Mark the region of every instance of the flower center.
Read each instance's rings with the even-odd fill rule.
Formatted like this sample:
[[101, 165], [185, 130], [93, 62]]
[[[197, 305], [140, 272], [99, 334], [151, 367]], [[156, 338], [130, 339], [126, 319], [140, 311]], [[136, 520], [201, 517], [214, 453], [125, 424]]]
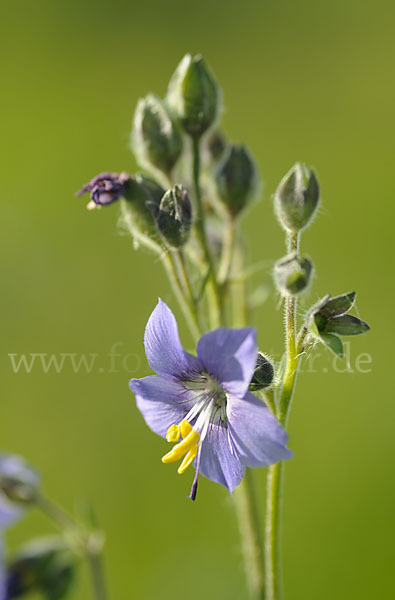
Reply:
[[[169, 463], [177, 461], [184, 457], [178, 469], [178, 473], [182, 474], [193, 462], [197, 456], [197, 464], [196, 470], [198, 476], [201, 447], [209, 429], [213, 425], [226, 422], [226, 406], [227, 402], [226, 393], [217, 381], [204, 372], [202, 375], [190, 381], [184, 382], [185, 387], [195, 393], [194, 404], [184, 419], [178, 424], [174, 424], [169, 427], [166, 436], [167, 441], [171, 443], [178, 442], [167, 454], [162, 457], [162, 462]], [[191, 496], [193, 500], [197, 489]], [[195, 489], [197, 484], [197, 476], [196, 480]]]

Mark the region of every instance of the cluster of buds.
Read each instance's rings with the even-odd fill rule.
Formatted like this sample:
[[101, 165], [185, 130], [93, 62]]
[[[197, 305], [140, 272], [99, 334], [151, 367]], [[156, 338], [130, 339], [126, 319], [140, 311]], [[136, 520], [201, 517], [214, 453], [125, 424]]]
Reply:
[[[188, 148], [186, 137], [197, 143], [204, 137], [203, 149], [209, 154], [213, 172], [213, 198], [210, 210], [218, 211], [220, 218], [236, 219], [251, 202], [257, 187], [257, 169], [248, 149], [243, 144], [228, 144], [223, 135], [216, 127], [221, 110], [221, 91], [213, 75], [202, 57], [187, 54], [180, 63], [171, 78], [165, 99], [151, 93], [138, 102], [132, 123], [131, 146], [139, 165], [149, 176], [141, 175], [133, 176], [127, 173], [103, 173], [95, 177], [76, 194], [90, 193], [88, 208], [101, 208], [121, 200], [121, 221], [138, 241], [152, 248], [159, 247], [161, 243], [172, 248], [177, 248], [187, 243], [192, 223], [193, 211], [186, 189], [180, 185], [171, 185], [166, 193], [169, 183], [177, 180], [177, 176], [183, 167], [183, 150]], [[186, 179], [181, 174], [180, 181]]]

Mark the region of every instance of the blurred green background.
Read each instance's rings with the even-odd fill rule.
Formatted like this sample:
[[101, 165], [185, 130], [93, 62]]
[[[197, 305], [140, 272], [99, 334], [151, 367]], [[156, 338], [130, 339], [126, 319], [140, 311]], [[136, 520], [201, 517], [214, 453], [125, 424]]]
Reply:
[[[197, 503], [186, 501], [191, 473], [179, 478], [173, 468], [162, 466], [163, 442], [149, 431], [136, 409], [127, 379], [149, 373], [142, 350], [143, 327], [159, 295], [176, 307], [159, 265], [146, 254], [134, 252], [129, 240], [116, 232], [117, 207], [91, 214], [73, 192], [101, 170], [133, 171], [136, 167], [128, 147], [129, 126], [137, 99], [149, 91], [164, 95], [170, 75], [185, 52], [203, 53], [223, 87], [225, 103], [224, 126], [229, 138], [247, 143], [256, 157], [264, 181], [263, 200], [244, 223], [255, 258], [275, 259], [284, 253], [282, 234], [272, 214], [271, 196], [282, 175], [298, 159], [316, 167], [324, 190], [320, 216], [304, 237], [303, 248], [314, 259], [317, 275], [311, 301], [324, 294], [358, 290], [358, 311], [373, 326], [370, 333], [352, 341], [351, 372], [334, 372], [332, 357], [322, 348], [313, 373], [301, 374], [290, 425], [290, 445], [296, 456], [287, 466], [284, 512], [284, 580], [287, 600], [392, 599], [394, 592], [394, 393], [388, 377], [394, 367], [390, 316], [393, 305], [394, 142], [395, 136], [394, 26], [395, 4], [387, 0], [278, 1], [172, 0], [165, 2], [24, 0], [3, 5], [0, 36], [3, 58], [1, 104], [2, 125], [1, 298], [2, 331], [1, 376], [3, 387], [0, 424], [1, 448], [23, 454], [40, 469], [47, 491], [68, 508], [90, 499], [107, 534], [106, 568], [113, 599], [169, 599], [184, 589], [190, 598], [245, 598], [243, 575], [236, 523], [227, 491], [202, 479]], [[36, 367], [31, 373], [13, 372], [8, 353], [98, 353], [93, 373], [74, 373], [69, 365], [59, 374]], [[278, 358], [282, 349], [282, 318], [274, 299], [261, 308], [256, 319], [261, 347]], [[31, 514], [8, 534], [11, 550], [29, 537], [52, 529], [39, 514]], [[140, 362], [129, 356], [124, 370], [121, 357], [111, 373], [107, 356], [116, 342], [118, 353], [140, 355]], [[89, 599], [88, 577], [83, 569], [73, 599]], [[371, 354], [370, 373], [359, 373], [354, 365], [361, 352]]]

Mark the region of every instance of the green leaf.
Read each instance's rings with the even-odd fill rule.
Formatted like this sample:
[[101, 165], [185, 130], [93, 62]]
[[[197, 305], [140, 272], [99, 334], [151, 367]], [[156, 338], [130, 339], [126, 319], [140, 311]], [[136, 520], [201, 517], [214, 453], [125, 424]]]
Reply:
[[342, 315], [351, 309], [355, 301], [356, 296], [356, 292], [351, 292], [349, 293], [343, 294], [336, 297], [330, 299], [321, 309], [322, 314], [329, 317], [330, 316]]
[[320, 336], [321, 341], [335, 354], [342, 359], [344, 353], [343, 348], [343, 344], [340, 338], [335, 335], [327, 333], [322, 333]]
[[369, 330], [370, 328], [368, 324], [358, 318], [351, 315], [343, 315], [341, 316], [333, 317], [329, 319], [325, 327], [325, 332], [330, 333], [334, 333], [340, 335], [348, 336], [361, 334]]

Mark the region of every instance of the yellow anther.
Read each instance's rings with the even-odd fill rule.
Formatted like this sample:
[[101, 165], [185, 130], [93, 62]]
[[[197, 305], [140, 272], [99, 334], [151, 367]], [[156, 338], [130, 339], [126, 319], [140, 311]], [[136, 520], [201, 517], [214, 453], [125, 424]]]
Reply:
[[195, 458], [198, 451], [198, 445], [196, 445], [191, 449], [190, 449], [188, 453], [187, 453], [178, 469], [178, 473], [181, 474], [185, 472], [186, 470], [191, 464]]
[[169, 428], [166, 434], [166, 438], [168, 442], [176, 442], [179, 440], [180, 436], [180, 427], [174, 424], [169, 427]]
[[200, 434], [191, 429], [191, 431], [184, 440], [175, 445], [171, 451], [162, 457], [162, 462], [166, 463], [175, 462], [181, 458], [199, 442]]
[[191, 425], [187, 420], [183, 420], [180, 425], [181, 433], [182, 437], [185, 438], [190, 434], [192, 430], [192, 426]]

